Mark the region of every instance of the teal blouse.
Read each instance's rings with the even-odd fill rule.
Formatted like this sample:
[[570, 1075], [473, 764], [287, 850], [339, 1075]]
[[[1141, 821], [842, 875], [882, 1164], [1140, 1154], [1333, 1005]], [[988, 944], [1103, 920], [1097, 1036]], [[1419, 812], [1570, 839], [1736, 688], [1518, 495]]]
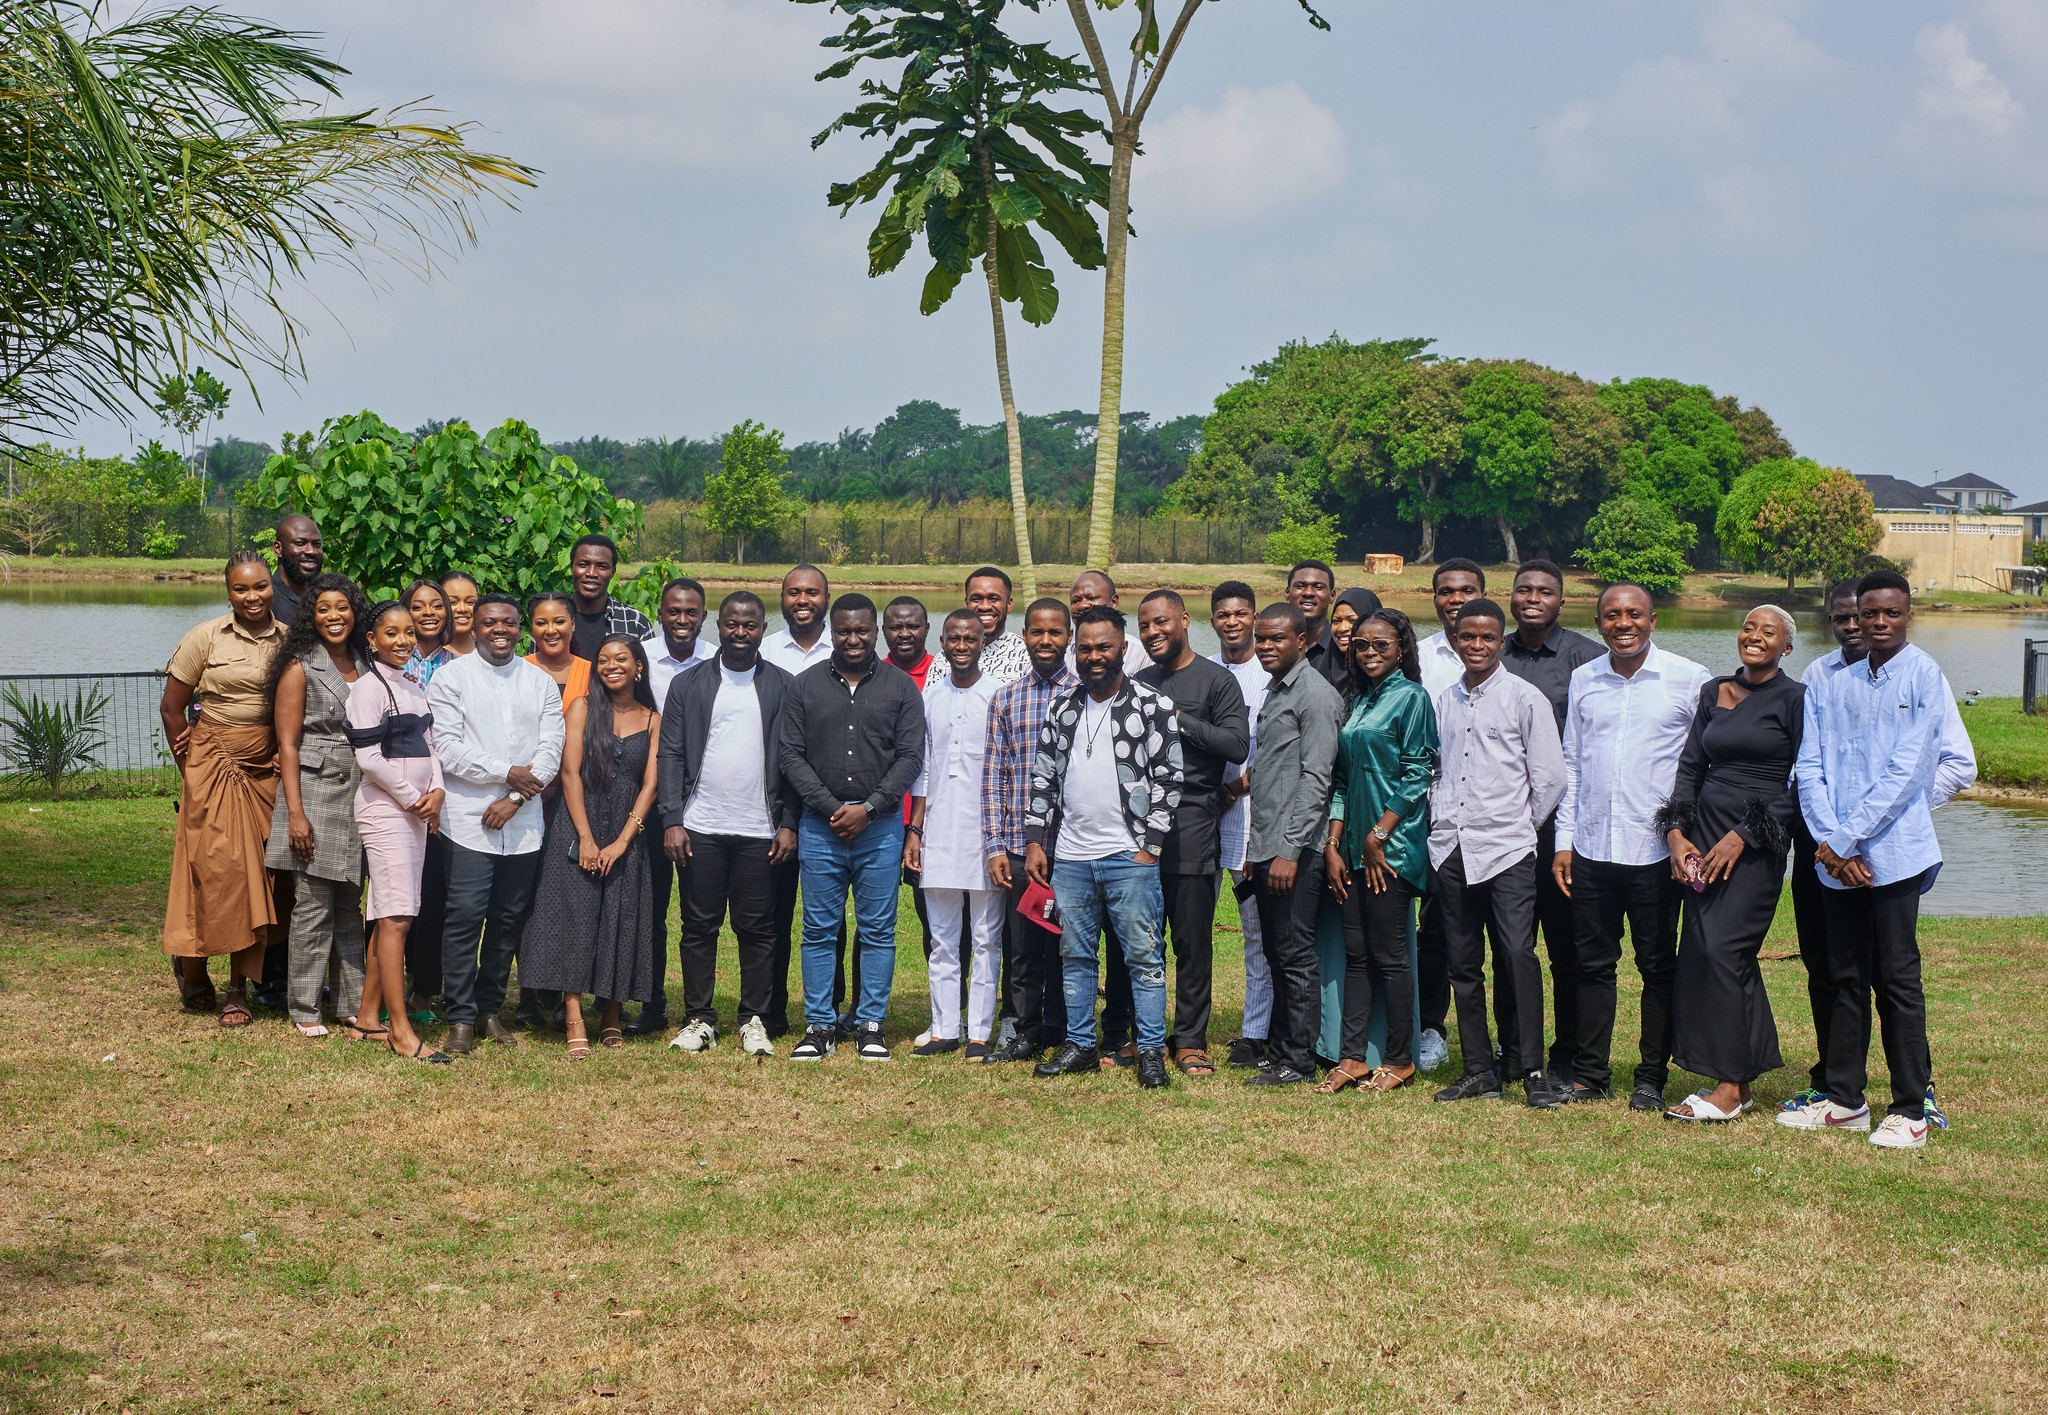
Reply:
[[1434, 709], [1425, 688], [1397, 672], [1357, 699], [1340, 734], [1329, 820], [1347, 822], [1339, 853], [1352, 870], [1362, 867], [1362, 839], [1389, 809], [1401, 817], [1383, 847], [1388, 866], [1419, 892], [1427, 890], [1429, 818], [1426, 804], [1438, 762], [1438, 733]]

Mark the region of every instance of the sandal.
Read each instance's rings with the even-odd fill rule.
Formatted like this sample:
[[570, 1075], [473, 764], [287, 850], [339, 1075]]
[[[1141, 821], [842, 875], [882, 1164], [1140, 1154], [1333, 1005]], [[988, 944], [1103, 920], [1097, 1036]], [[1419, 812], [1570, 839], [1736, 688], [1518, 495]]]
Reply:
[[1383, 1094], [1406, 1085], [1413, 1079], [1415, 1072], [1411, 1067], [1404, 1075], [1391, 1067], [1383, 1066], [1373, 1071], [1368, 1079], [1361, 1084], [1361, 1091], [1379, 1094]]
[[593, 1053], [587, 1035], [577, 1033], [569, 1035], [567, 1042], [567, 1054], [570, 1059], [579, 1060], [586, 1059]]
[[318, 1022], [306, 1023], [294, 1021], [294, 1025], [302, 1037], [309, 1039], [316, 1039], [323, 1038], [329, 1035], [329, 1029], [324, 1025]]
[[388, 1029], [381, 1027], [364, 1027], [353, 1018], [342, 1020], [340, 1024], [346, 1034], [351, 1040], [362, 1041], [388, 1036]]
[[601, 1031], [600, 1038], [601, 1044], [607, 1048], [614, 1049], [622, 1047], [624, 1039], [622, 1029], [618, 1026], [606, 1026]]
[[253, 1014], [245, 999], [241, 989], [235, 989], [228, 993], [219, 1010], [219, 1025], [224, 1028], [237, 1028], [249, 1026], [253, 1020]]
[[1351, 1086], [1363, 1084], [1371, 1074], [1370, 1070], [1362, 1060], [1346, 1059], [1329, 1070], [1324, 1079], [1313, 1088], [1313, 1094], [1335, 1094]]
[[452, 1058], [445, 1053], [437, 1050], [429, 1051], [423, 1038], [416, 1038], [415, 1049], [409, 1054], [399, 1050], [394, 1039], [387, 1034], [385, 1045], [392, 1054], [406, 1057], [431, 1065], [452, 1065]]
[[416, 1025], [431, 1026], [437, 1025], [441, 1021], [430, 1000], [415, 993], [408, 996], [406, 1004], [408, 1016]]
[[1179, 1069], [1186, 1075], [1192, 1077], [1207, 1077], [1215, 1075], [1215, 1067], [1202, 1048], [1180, 1050], [1176, 1058]]
[[1731, 1111], [1725, 1111], [1709, 1100], [1710, 1090], [1702, 1089], [1686, 1099], [1666, 1109], [1663, 1113], [1665, 1119], [1679, 1122], [1705, 1124], [1725, 1124], [1739, 1119], [1747, 1110], [1740, 1103]]

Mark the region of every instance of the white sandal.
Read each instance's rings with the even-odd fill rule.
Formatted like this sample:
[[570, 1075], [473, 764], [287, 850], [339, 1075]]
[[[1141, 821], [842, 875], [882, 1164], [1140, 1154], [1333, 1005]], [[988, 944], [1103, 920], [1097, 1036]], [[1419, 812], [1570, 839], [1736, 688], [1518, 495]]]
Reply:
[[1748, 1107], [1739, 1104], [1733, 1111], [1724, 1111], [1708, 1099], [1710, 1091], [1703, 1088], [1678, 1104], [1688, 1107], [1690, 1113], [1681, 1112], [1678, 1105], [1668, 1108], [1662, 1113], [1665, 1119], [1679, 1122], [1713, 1124], [1730, 1123], [1740, 1118]]
[[329, 1029], [324, 1025], [316, 1022], [311, 1024], [295, 1022], [294, 1024], [301, 1036], [308, 1039], [316, 1039], [323, 1038], [329, 1035]]

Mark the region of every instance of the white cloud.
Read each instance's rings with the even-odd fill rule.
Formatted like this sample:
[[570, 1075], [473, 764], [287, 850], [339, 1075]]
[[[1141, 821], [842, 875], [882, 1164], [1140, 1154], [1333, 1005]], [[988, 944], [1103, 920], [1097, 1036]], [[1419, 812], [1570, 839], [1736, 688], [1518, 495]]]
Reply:
[[1343, 185], [1348, 168], [1347, 139], [1337, 116], [1290, 82], [1257, 89], [1231, 84], [1214, 108], [1182, 107], [1150, 126], [1134, 173], [1133, 205], [1141, 220], [1148, 210], [1187, 225], [1229, 226], [1266, 222], [1336, 191]]
[[1913, 104], [1916, 117], [1938, 123], [1957, 122], [1989, 137], [2004, 137], [2022, 116], [2021, 106], [2010, 90], [1973, 51], [1967, 33], [1959, 23], [1924, 28], [1916, 38], [1915, 49], [1928, 72]]

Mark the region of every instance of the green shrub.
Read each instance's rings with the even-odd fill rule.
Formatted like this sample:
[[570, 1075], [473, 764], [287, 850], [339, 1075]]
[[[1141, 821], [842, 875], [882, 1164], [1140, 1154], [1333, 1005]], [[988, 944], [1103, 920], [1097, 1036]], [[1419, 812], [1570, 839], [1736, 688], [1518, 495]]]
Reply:
[[1264, 561], [1272, 565], [1289, 566], [1304, 560], [1315, 559], [1333, 563], [1337, 555], [1337, 539], [1334, 516], [1325, 515], [1302, 521], [1287, 518], [1267, 536], [1263, 552]]
[[59, 793], [66, 778], [100, 766], [99, 753], [107, 743], [104, 719], [110, 700], [104, 687], [98, 684], [79, 688], [68, 702], [49, 701], [27, 694], [18, 684], [9, 684], [0, 695], [0, 762], [12, 779], [41, 780], [53, 797]]
[[171, 559], [177, 556], [184, 539], [180, 534], [170, 531], [165, 521], [159, 519], [143, 533], [142, 548], [147, 557], [155, 559]]
[[1574, 557], [1603, 583], [1635, 582], [1654, 594], [1673, 595], [1681, 588], [1687, 569], [1684, 553], [1691, 548], [1697, 533], [1692, 524], [1680, 520], [1664, 502], [1647, 496], [1625, 495], [1606, 501], [1589, 521], [1586, 530], [1587, 543]]

